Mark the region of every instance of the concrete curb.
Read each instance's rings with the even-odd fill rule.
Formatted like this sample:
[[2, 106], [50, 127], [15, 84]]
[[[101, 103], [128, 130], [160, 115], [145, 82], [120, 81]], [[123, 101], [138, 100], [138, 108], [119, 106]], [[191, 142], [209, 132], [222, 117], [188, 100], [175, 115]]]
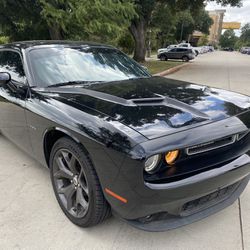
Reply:
[[172, 74], [178, 71], [182, 68], [188, 65], [189, 65], [189, 63], [186, 63], [179, 65], [169, 69], [153, 75], [156, 76], [165, 76], [171, 74]]

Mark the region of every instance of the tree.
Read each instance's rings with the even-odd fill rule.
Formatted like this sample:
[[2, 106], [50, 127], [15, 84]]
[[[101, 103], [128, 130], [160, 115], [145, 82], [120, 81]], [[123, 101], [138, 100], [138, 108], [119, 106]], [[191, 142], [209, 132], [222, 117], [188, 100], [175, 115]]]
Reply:
[[220, 40], [220, 44], [222, 48], [234, 48], [237, 41], [237, 38], [234, 31], [235, 30], [229, 29], [225, 31], [224, 34], [221, 35]]
[[199, 46], [209, 45], [208, 44], [209, 42], [208, 35], [203, 35], [203, 36], [199, 38], [198, 45]]
[[152, 19], [149, 27], [156, 35], [156, 40], [158, 44], [157, 48], [158, 47], [163, 47], [176, 42], [175, 35], [174, 35], [176, 31], [176, 18], [174, 14], [172, 12], [167, 4], [159, 3], [161, 4], [157, 4], [155, 9], [152, 14]]
[[0, 0], [0, 22], [2, 26], [2, 31], [4, 35], [9, 37], [11, 41], [21, 40], [44, 39], [49, 39], [49, 33], [45, 21], [41, 18], [40, 13], [42, 9], [39, 1], [35, 0]]
[[[151, 23], [153, 14], [154, 11], [159, 4], [166, 4], [173, 14], [179, 11], [190, 10], [193, 17], [200, 9], [204, 7], [204, 0], [188, 1], [190, 0], [181, 0], [177, 1], [173, 0], [135, 0], [137, 16], [132, 19], [129, 29], [135, 41], [135, 46], [134, 59], [140, 62], [145, 61], [146, 45], [145, 40], [146, 42], [146, 37], [147, 31]], [[209, 0], [214, 1], [223, 5], [241, 6], [241, 0]]]
[[213, 19], [211, 19], [208, 13], [205, 9], [206, 8], [201, 8], [197, 15], [194, 15], [194, 22], [195, 24], [194, 29], [199, 31], [206, 35], [209, 35], [209, 30], [213, 23]]
[[245, 24], [242, 28], [241, 31], [240, 41], [247, 46], [250, 46], [250, 23]]
[[66, 39], [90, 39], [104, 41], [109, 40], [109, 41], [116, 37], [123, 29], [128, 27], [132, 18], [136, 15], [133, 0], [97, 0], [93, 1], [85, 0], [0, 0], [0, 22], [3, 26], [4, 34], [10, 36], [11, 40], [46, 39], [50, 38], [55, 40]]
[[[86, 40], [90, 37], [95, 37], [95, 41], [99, 37], [102, 41], [107, 39], [112, 40], [124, 27], [128, 27], [131, 19], [136, 15], [132, 0], [97, 0], [93, 1], [85, 0], [41, 0], [43, 8], [41, 13], [43, 18], [45, 19], [48, 25], [52, 39], [59, 39], [83, 36]], [[81, 31], [82, 35], [78, 35]]]
[[188, 40], [188, 35], [192, 33], [193, 33], [194, 29], [195, 22], [189, 10], [187, 10], [185, 11], [179, 12], [177, 15], [176, 30], [175, 37], [177, 41], [181, 42], [184, 40]]

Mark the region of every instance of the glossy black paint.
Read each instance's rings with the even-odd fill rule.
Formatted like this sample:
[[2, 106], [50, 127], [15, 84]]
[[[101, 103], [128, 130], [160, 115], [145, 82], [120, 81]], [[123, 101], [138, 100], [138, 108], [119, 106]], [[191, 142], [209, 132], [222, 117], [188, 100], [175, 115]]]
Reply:
[[[81, 85], [51, 88], [41, 88], [37, 86], [30, 69], [29, 52], [32, 48], [60, 46], [78, 46], [84, 43], [54, 42], [23, 42], [4, 46], [0, 46], [0, 51], [9, 50], [18, 52], [22, 58], [26, 80], [23, 84], [13, 82], [0, 86], [0, 128], [1, 132], [44, 165], [48, 164], [49, 151], [55, 139], [65, 134], [84, 146], [94, 164], [103, 189], [108, 188], [127, 199], [128, 203], [124, 204], [103, 192], [106, 198], [116, 212], [125, 219], [135, 219], [163, 211], [177, 216], [183, 204], [225, 186], [241, 180], [249, 175], [250, 159], [250, 150], [249, 135], [236, 144], [217, 150], [189, 157], [184, 153], [187, 147], [246, 131], [250, 128], [250, 100], [247, 96], [227, 91], [159, 77], [154, 77], [97, 84], [85, 88]], [[145, 183], [162, 184], [179, 181], [202, 172], [222, 167], [226, 164], [232, 163], [238, 159], [237, 168], [230, 172], [224, 173], [202, 182], [198, 181], [185, 186], [179, 186], [173, 190], [168, 188], [158, 189], [149, 188]], [[168, 151], [178, 149], [182, 152], [180, 157], [174, 166], [170, 168], [162, 161], [161, 171], [153, 175], [146, 174], [143, 169], [145, 159], [155, 154], [164, 154]], [[86, 43], [87, 46], [106, 46]]]

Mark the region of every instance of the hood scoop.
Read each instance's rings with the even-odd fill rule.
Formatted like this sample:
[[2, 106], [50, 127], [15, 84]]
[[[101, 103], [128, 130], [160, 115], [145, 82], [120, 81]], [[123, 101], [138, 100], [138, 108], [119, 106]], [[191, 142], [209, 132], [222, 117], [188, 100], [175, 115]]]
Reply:
[[155, 105], [159, 104], [162, 105], [165, 99], [166, 98], [141, 98], [139, 99], [133, 99], [129, 100], [131, 101], [138, 106], [154, 105]]
[[209, 120], [210, 118], [208, 115], [202, 112], [183, 102], [174, 99], [169, 97], [162, 96], [158, 94], [157, 97], [144, 98], [132, 99], [126, 99], [109, 94], [92, 90], [81, 88], [41, 88], [35, 89], [41, 93], [45, 93], [50, 94], [48, 93], [60, 94], [58, 93], [65, 94], [78, 94], [85, 95], [99, 99], [109, 102], [124, 106], [132, 107], [141, 106], [166, 106], [181, 110], [192, 114], [196, 117], [199, 117], [206, 120]]

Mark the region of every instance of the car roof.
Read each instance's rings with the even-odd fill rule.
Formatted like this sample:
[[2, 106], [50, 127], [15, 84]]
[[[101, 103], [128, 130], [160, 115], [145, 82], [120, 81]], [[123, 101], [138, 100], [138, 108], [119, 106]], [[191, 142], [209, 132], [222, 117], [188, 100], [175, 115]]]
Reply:
[[22, 41], [10, 43], [8, 44], [0, 45], [0, 49], [5, 49], [3, 48], [12, 49], [16, 49], [18, 50], [27, 49], [35, 47], [44, 47], [49, 46], [47, 47], [56, 46], [62, 46], [69, 47], [84, 46], [95, 47], [110, 48], [114, 48], [113, 46], [107, 45], [91, 42], [80, 41], [76, 41], [50, 40], [35, 40], [33, 41]]

